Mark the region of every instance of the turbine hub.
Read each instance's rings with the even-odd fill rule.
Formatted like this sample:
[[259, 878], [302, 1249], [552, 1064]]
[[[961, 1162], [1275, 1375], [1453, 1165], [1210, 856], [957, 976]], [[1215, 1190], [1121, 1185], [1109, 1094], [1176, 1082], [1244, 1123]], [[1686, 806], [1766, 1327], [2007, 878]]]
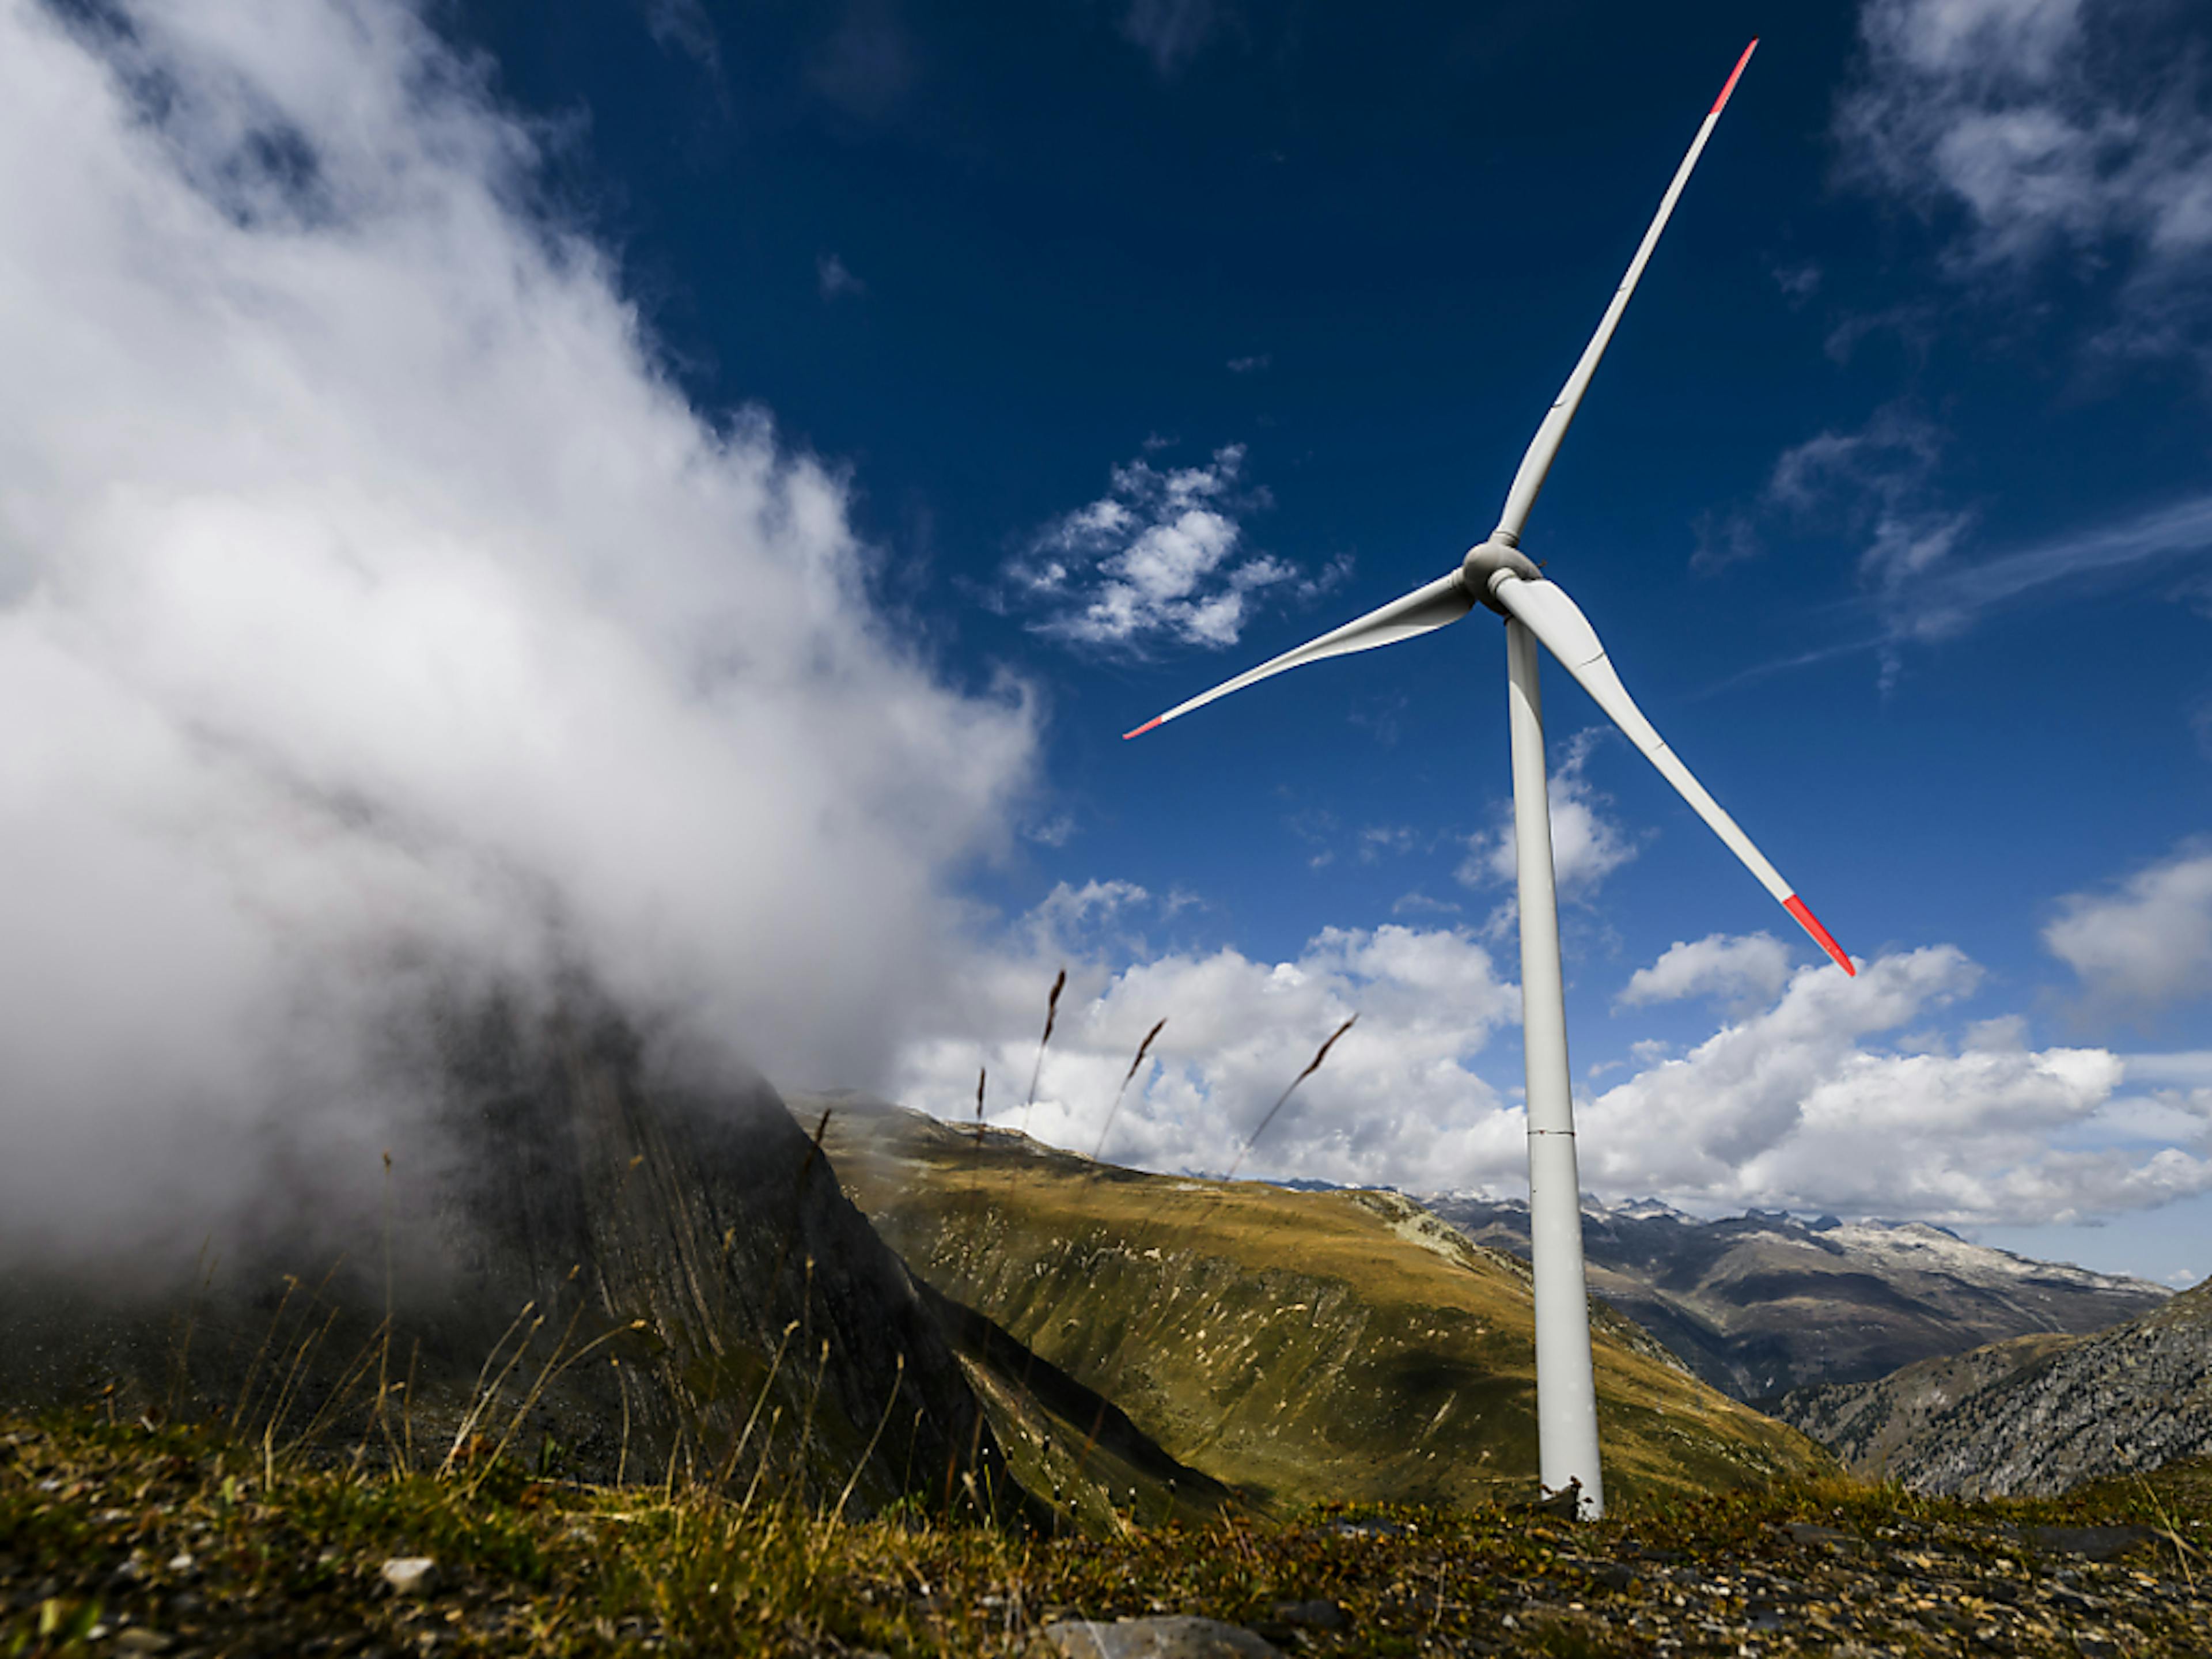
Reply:
[[1528, 581], [1543, 580], [1537, 566], [1502, 535], [1496, 535], [1469, 550], [1462, 560], [1462, 578], [1470, 596], [1501, 616], [1510, 615], [1492, 594], [1492, 583], [1498, 574], [1507, 572]]

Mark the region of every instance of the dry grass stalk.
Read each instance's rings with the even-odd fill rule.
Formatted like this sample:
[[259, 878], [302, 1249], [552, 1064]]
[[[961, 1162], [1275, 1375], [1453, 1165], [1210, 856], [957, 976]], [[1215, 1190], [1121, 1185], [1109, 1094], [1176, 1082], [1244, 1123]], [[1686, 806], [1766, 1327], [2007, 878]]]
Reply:
[[1154, 1042], [1168, 1022], [1164, 1016], [1151, 1030], [1142, 1040], [1119, 1088], [1095, 1144], [1091, 1158], [1093, 1164], [1097, 1163], [1130, 1085], [1142, 1066]]
[[[519, 1314], [487, 1356], [453, 1442], [436, 1474], [443, 1480], [450, 1472], [483, 1415], [527, 1348], [532, 1339], [544, 1322], [542, 1316], [532, 1318], [537, 1305], [534, 1299], [526, 1303]], [[492, 1365], [526, 1318], [532, 1321], [511, 1357], [488, 1388], [486, 1382]]]
[[845, 1484], [828, 1519], [827, 1525], [833, 1528], [837, 1524], [855, 1487], [875, 1453], [902, 1386], [906, 1361], [904, 1352], [897, 1354], [894, 1386], [883, 1413], [860, 1457]]

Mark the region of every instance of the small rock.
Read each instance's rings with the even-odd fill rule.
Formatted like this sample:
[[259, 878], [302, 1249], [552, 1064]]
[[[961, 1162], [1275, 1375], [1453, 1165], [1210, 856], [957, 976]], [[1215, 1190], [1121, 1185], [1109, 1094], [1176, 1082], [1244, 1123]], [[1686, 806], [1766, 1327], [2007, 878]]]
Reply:
[[381, 1578], [395, 1595], [404, 1596], [423, 1596], [434, 1593], [438, 1587], [440, 1577], [436, 1563], [431, 1558], [396, 1558], [384, 1562], [380, 1571]]
[[1255, 1633], [1239, 1626], [1200, 1617], [1173, 1616], [1118, 1620], [1111, 1624], [1085, 1620], [1064, 1620], [1045, 1626], [1031, 1651], [1039, 1659], [1283, 1659], [1279, 1650]]
[[1805, 1522], [1786, 1522], [1774, 1528], [1800, 1545], [1826, 1544], [1850, 1545], [1858, 1542], [1851, 1534], [1838, 1529]]
[[167, 1565], [168, 1572], [180, 1576], [191, 1576], [196, 1570], [196, 1559], [190, 1552], [181, 1552], [170, 1559]]
[[159, 1655], [167, 1650], [173, 1644], [170, 1638], [157, 1631], [142, 1626], [124, 1630], [116, 1638], [114, 1645], [118, 1652], [136, 1655]]
[[1346, 1610], [1334, 1601], [1317, 1599], [1277, 1603], [1272, 1610], [1273, 1620], [1285, 1625], [1334, 1632], [1347, 1630], [1352, 1622]]
[[2139, 1525], [2075, 1527], [2038, 1525], [2021, 1528], [2022, 1535], [2033, 1547], [2050, 1553], [2073, 1554], [2100, 1561], [2111, 1559], [2139, 1545], [2151, 1541], [2158, 1535], [2148, 1527]]

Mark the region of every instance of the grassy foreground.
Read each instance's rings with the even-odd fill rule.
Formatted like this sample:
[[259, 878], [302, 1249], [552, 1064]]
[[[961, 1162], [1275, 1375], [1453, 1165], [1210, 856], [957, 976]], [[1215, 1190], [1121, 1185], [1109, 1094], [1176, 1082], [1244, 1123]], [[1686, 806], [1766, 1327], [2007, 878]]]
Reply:
[[[1024, 1654], [1053, 1619], [1193, 1613], [1245, 1625], [1294, 1653], [1606, 1656], [1688, 1653], [2198, 1655], [2212, 1652], [2212, 1589], [2199, 1548], [2212, 1539], [2212, 1463], [2043, 1501], [1958, 1505], [1832, 1478], [1683, 1500], [1631, 1504], [1601, 1524], [1578, 1528], [1531, 1511], [1324, 1509], [1267, 1523], [1235, 1512], [1190, 1529], [1121, 1523], [1105, 1535], [1052, 1537], [906, 1516], [836, 1522], [787, 1504], [678, 1488], [591, 1488], [539, 1483], [501, 1465], [433, 1477], [283, 1468], [200, 1431], [115, 1425], [81, 1417], [0, 1420], [0, 1655], [453, 1655], [482, 1653]], [[385, 1564], [405, 1557], [435, 1561], [428, 1583], [395, 1590]], [[2038, 1528], [2136, 1528], [2100, 1538]]]

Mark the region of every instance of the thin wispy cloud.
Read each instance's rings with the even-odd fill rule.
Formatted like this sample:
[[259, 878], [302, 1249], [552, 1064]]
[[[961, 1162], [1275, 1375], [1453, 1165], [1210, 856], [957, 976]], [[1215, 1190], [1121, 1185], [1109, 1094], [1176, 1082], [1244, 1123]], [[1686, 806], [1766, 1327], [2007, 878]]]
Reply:
[[722, 64], [719, 35], [701, 0], [638, 0], [649, 34], [658, 46], [689, 56], [713, 77], [720, 77]]
[[2136, 574], [2178, 559], [2201, 557], [2212, 552], [2212, 493], [2150, 510], [2113, 526], [2078, 530], [2018, 550], [1971, 562], [1955, 562], [1913, 588], [1911, 607], [1893, 606], [1889, 620], [1896, 637], [1927, 641], [1948, 638], [1968, 630], [1992, 611], [2039, 595], [2057, 599], [2065, 587]]
[[1214, 36], [1224, 17], [1217, 0], [1130, 0], [1119, 21], [1121, 36], [1144, 52], [1162, 80], [1170, 80], [1182, 74]]
[[2049, 273], [2111, 291], [2095, 338], [2100, 347], [2136, 354], [2212, 353], [2212, 21], [2201, 8], [2144, 7], [2120, 0], [1868, 0], [1859, 16], [1863, 57], [1856, 79], [1838, 106], [1836, 129], [1845, 179], [1905, 204], [1942, 228], [1948, 269], [1964, 283], [2007, 293], [2026, 278]]
[[1263, 353], [1234, 358], [1228, 361], [1226, 367], [1232, 374], [1247, 375], [1263, 371], [1269, 368], [1272, 362], [1272, 354]]
[[841, 298], [864, 296], [867, 291], [867, 284], [849, 269], [840, 256], [826, 251], [817, 258], [817, 289], [824, 301], [834, 301]]
[[1905, 648], [1957, 638], [2005, 607], [2074, 597], [2100, 586], [2145, 576], [2212, 554], [2212, 492], [2139, 511], [2118, 523], [2070, 531], [2011, 550], [1975, 557], [1971, 542], [1979, 513], [1946, 497], [1938, 476], [1948, 434], [1902, 401], [1881, 408], [1858, 430], [1825, 430], [1782, 452], [1760, 493], [1753, 501], [1700, 520], [1692, 568], [1708, 576], [1761, 553], [1769, 541], [1790, 533], [1841, 535], [1858, 541], [1857, 573], [1863, 592], [1849, 609], [1873, 615], [1874, 627], [1857, 638], [1759, 665], [1725, 684], [1867, 649], [1878, 654], [1885, 689], [1903, 672]]
[[812, 54], [807, 78], [814, 91], [845, 118], [864, 123], [886, 122], [902, 112], [921, 76], [921, 62], [914, 38], [890, 0], [848, 0], [837, 23]]
[[[2185, 563], [2212, 562], [2212, 493], [2142, 512], [2116, 526], [2081, 529], [2016, 550], [1977, 559], [1959, 557], [1947, 541], [1944, 561], [1909, 584], [1882, 587], [1843, 608], [1857, 617], [1875, 611], [1873, 629], [1844, 641], [1754, 665], [1716, 683], [1702, 695], [1710, 695], [1780, 672], [1862, 653], [1874, 653], [1882, 660], [1885, 682], [1893, 680], [1905, 649], [1961, 637], [2004, 610], [2042, 604], [2076, 603], [2084, 596]], [[2209, 754], [2212, 754], [2212, 701], [2188, 713]]]

